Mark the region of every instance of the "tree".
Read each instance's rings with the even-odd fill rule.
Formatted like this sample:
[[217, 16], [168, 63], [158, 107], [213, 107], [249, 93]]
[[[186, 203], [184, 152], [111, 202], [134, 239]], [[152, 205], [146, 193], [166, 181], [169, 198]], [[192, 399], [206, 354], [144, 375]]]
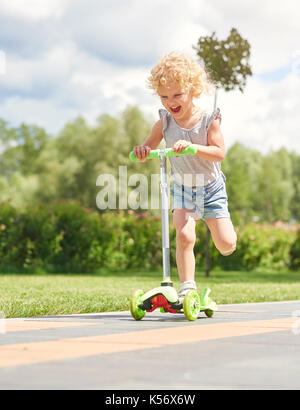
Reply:
[[50, 138], [47, 134], [44, 129], [35, 125], [29, 125], [22, 123], [19, 127], [8, 129], [5, 122], [1, 120], [0, 125], [0, 140], [5, 148], [5, 150], [1, 157], [0, 170], [0, 174], [9, 178], [17, 171], [24, 176], [32, 175], [39, 172], [38, 165], [37, 165], [39, 156], [45, 147]]
[[111, 174], [117, 179], [119, 175], [119, 166], [128, 165], [128, 175], [130, 171], [134, 173], [146, 171], [149, 176], [151, 172], [150, 167], [153, 171], [154, 160], [150, 166], [144, 167], [139, 164], [135, 164], [129, 161], [129, 153], [133, 147], [143, 141], [150, 132], [150, 126], [139, 109], [135, 107], [127, 107], [117, 118], [107, 114], [103, 114], [99, 116], [95, 125], [91, 127], [81, 115], [65, 125], [52, 145], [48, 145], [41, 158], [45, 166], [44, 172], [40, 175], [41, 187], [50, 187], [41, 191], [40, 199], [44, 202], [63, 199], [75, 199], [84, 206], [95, 209], [98, 188], [96, 184], [97, 179], [100, 174]]
[[292, 170], [292, 180], [294, 189], [294, 193], [293, 198], [291, 202], [291, 214], [293, 219], [299, 221], [300, 219], [300, 156], [293, 152], [292, 154], [291, 152]]
[[291, 206], [294, 193], [292, 170], [292, 162], [291, 155], [283, 148], [275, 152], [270, 153], [263, 158], [261, 172], [257, 177], [258, 195], [256, 196], [254, 205], [261, 213], [263, 219], [269, 222], [274, 222], [277, 220], [289, 221], [291, 217]]
[[[242, 93], [246, 85], [246, 77], [253, 74], [249, 65], [250, 53], [250, 45], [247, 40], [242, 38], [236, 29], [232, 28], [229, 36], [224, 40], [218, 40], [213, 32], [211, 36], [204, 36], [199, 38], [197, 46], [193, 47], [215, 85], [215, 91], [214, 108], [216, 108], [217, 100], [217, 95], [218, 89], [222, 88], [228, 92], [238, 87]], [[210, 233], [207, 227], [206, 250], [206, 276], [209, 276], [210, 267], [209, 256]]]
[[238, 87], [241, 92], [243, 92], [246, 85], [247, 76], [252, 75], [251, 68], [249, 64], [250, 54], [250, 45], [248, 41], [242, 38], [236, 29], [232, 27], [230, 34], [226, 40], [218, 40], [213, 32], [211, 36], [204, 36], [199, 38], [197, 46], [193, 47], [195, 49], [211, 78], [215, 84], [217, 89], [222, 88], [226, 91], [230, 91]]
[[245, 147], [239, 143], [235, 143], [230, 147], [222, 164], [222, 167], [227, 177], [227, 184], [226, 186], [228, 195], [230, 198], [230, 211], [232, 220], [234, 224], [245, 225], [255, 213], [253, 215], [253, 199], [257, 193], [257, 178], [258, 174], [261, 170], [262, 155], [258, 152]]

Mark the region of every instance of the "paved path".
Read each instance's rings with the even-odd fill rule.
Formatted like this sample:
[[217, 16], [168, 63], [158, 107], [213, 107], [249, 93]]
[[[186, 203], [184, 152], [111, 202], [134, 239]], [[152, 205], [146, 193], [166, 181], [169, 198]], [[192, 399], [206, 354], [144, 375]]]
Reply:
[[147, 389], [300, 389], [300, 301], [231, 305], [223, 305], [211, 320], [203, 314], [196, 322], [187, 322], [183, 315], [162, 314], [157, 311], [147, 315], [141, 322], [134, 321], [128, 312], [122, 312], [20, 319], [0, 320], [0, 389]]

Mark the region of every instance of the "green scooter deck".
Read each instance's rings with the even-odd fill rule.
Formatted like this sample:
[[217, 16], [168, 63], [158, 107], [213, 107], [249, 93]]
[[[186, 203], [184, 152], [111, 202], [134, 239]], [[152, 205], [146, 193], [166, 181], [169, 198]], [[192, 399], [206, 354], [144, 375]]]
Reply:
[[[179, 302], [178, 294], [175, 289], [171, 286], [161, 286], [150, 290], [141, 296], [139, 300], [139, 307], [147, 310], [148, 311], [152, 311], [152, 307], [151, 301], [158, 296], [162, 296], [170, 303], [172, 310], [165, 310], [165, 308], [160, 305], [155, 307], [160, 309], [161, 313], [169, 313], [167, 312], [176, 313], [184, 313], [183, 304]], [[212, 317], [215, 311], [218, 310], [217, 304], [209, 297], [211, 291], [209, 288], [205, 288], [202, 292], [199, 298], [199, 313], [204, 311], [207, 317]], [[147, 303], [150, 303], [147, 308], [146, 309]]]
[[164, 296], [169, 302], [174, 303], [178, 300], [178, 295], [175, 289], [171, 286], [161, 286], [150, 290], [143, 295], [141, 299], [141, 302], [143, 302], [150, 298], [154, 297], [156, 295], [160, 294]]

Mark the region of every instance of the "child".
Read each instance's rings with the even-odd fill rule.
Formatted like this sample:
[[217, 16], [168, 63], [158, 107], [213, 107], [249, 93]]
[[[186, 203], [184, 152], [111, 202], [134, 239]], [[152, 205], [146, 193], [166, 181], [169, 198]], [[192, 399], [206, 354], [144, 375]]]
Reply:
[[[212, 114], [194, 105], [194, 98], [200, 97], [202, 92], [209, 93], [211, 85], [204, 69], [186, 56], [175, 53], [170, 53], [163, 57], [152, 70], [149, 79], [149, 85], [160, 98], [165, 109], [159, 109], [160, 120], [154, 125], [150, 134], [143, 145], [134, 147], [135, 156], [141, 161], [145, 161], [151, 149], [156, 149], [164, 137], [167, 148], [172, 147], [175, 152], [179, 153], [190, 144], [196, 144], [198, 149], [196, 156], [170, 157], [171, 173], [173, 184], [171, 188], [173, 220], [176, 231], [176, 260], [181, 284], [178, 294], [181, 299], [189, 289], [196, 289], [196, 284], [194, 280], [195, 270], [194, 244], [196, 240], [195, 229], [197, 219], [203, 218], [210, 231], [215, 245], [222, 255], [226, 256], [232, 254], [236, 248], [237, 237], [232, 224], [228, 210], [226, 187], [225, 183], [226, 179], [221, 170], [221, 162], [225, 156], [225, 149], [224, 140], [220, 129], [221, 117], [220, 110], [216, 109]], [[196, 181], [186, 178], [187, 175], [200, 176]]]

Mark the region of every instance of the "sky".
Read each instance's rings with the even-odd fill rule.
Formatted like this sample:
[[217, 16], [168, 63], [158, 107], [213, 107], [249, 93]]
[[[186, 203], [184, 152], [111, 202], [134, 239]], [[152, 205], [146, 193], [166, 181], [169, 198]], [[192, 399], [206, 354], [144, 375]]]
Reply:
[[[103, 113], [117, 115], [129, 105], [137, 105], [152, 122], [158, 119], [159, 100], [147, 86], [146, 82], [151, 69], [157, 62], [160, 56], [171, 51], [183, 52], [196, 60], [195, 46], [200, 36], [211, 35], [213, 31], [220, 40], [225, 39], [233, 26], [251, 44], [250, 64], [253, 74], [248, 80], [244, 91], [219, 92], [217, 104], [223, 114], [221, 127], [227, 148], [236, 142], [264, 153], [284, 147], [300, 154], [300, 23], [300, 3], [296, 0], [242, 0], [120, 0], [0, 0], [0, 118], [7, 120], [10, 126], [17, 126], [23, 123], [40, 125], [53, 135], [57, 135], [66, 123], [82, 114], [91, 125]], [[207, 110], [213, 110], [213, 97], [201, 96], [196, 104]]]

